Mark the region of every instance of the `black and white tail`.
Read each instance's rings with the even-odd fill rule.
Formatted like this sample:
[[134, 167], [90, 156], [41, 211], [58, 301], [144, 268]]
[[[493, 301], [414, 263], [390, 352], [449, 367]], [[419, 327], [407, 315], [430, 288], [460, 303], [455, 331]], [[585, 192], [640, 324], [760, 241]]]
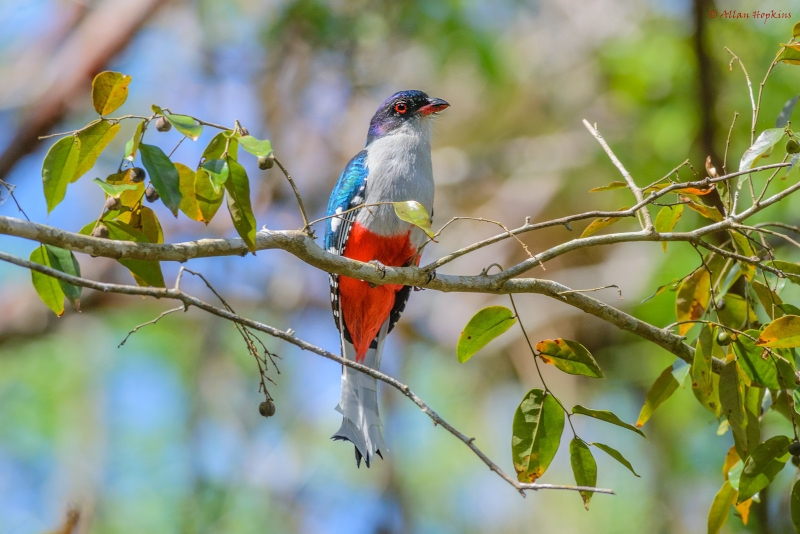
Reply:
[[[331, 438], [335, 440], [346, 440], [354, 443], [356, 460], [359, 467], [363, 457], [368, 468], [376, 454], [382, 458], [386, 449], [381, 432], [381, 422], [378, 405], [377, 379], [343, 365], [340, 401], [336, 408], [343, 416], [342, 426]], [[379, 370], [385, 339], [389, 329], [389, 319], [383, 325], [367, 352], [363, 363], [374, 369]], [[354, 361], [356, 353], [353, 344], [346, 340], [342, 334], [341, 340], [343, 357]]]

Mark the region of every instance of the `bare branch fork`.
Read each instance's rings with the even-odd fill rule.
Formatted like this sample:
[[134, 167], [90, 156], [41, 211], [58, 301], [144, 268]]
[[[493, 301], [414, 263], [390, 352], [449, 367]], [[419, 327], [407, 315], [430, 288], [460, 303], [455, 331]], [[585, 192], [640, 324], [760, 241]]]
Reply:
[[129, 295], [136, 295], [177, 300], [184, 305], [162, 313], [153, 323], [167, 314], [192, 306], [247, 328], [265, 333], [290, 343], [302, 349], [357, 370], [392, 386], [408, 398], [433, 420], [434, 424], [441, 426], [462, 442], [494, 472], [517, 490], [524, 496], [527, 490], [537, 491], [546, 489], [580, 491], [589, 491], [598, 493], [615, 494], [611, 489], [581, 486], [528, 483], [520, 483], [503, 470], [475, 445], [475, 438], [470, 438], [458, 430], [434, 411], [405, 384], [390, 376], [364, 365], [332, 353], [296, 337], [289, 332], [249, 319], [225, 309], [214, 306], [184, 292], [180, 288], [180, 275], [173, 288], [160, 288], [131, 286], [98, 282], [66, 274], [62, 272], [0, 251], [0, 260], [34, 271], [41, 273], [71, 284], [99, 291]]

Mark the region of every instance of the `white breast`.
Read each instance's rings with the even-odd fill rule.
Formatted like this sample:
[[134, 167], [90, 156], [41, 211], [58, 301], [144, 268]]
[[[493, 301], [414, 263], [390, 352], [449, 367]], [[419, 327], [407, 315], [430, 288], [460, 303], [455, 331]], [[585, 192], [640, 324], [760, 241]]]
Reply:
[[[372, 142], [367, 148], [366, 165], [368, 172], [365, 203], [392, 202], [414, 200], [423, 205], [430, 215], [433, 208], [434, 188], [430, 149], [430, 122], [422, 118], [405, 125], [388, 135]], [[427, 240], [423, 232], [398, 218], [390, 204], [361, 210], [356, 221], [378, 235], [394, 235], [403, 234], [413, 228], [411, 236], [413, 246], [418, 247]]]

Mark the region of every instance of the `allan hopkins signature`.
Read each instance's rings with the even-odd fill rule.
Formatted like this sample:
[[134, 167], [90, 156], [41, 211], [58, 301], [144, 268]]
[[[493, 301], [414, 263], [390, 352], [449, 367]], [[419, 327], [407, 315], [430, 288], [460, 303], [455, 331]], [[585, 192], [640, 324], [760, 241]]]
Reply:
[[716, 10], [711, 10], [708, 14], [709, 18], [742, 19], [753, 19], [766, 21], [772, 19], [787, 19], [791, 18], [791, 13], [778, 10], [763, 11], [755, 10], [751, 12], [747, 12], [735, 10], [724, 10], [720, 12]]

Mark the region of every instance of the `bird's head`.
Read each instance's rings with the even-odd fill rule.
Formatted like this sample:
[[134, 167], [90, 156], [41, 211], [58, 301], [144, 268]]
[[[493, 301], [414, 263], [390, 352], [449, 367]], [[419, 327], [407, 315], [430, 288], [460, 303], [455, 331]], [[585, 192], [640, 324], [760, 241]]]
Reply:
[[407, 90], [396, 93], [387, 99], [377, 110], [371, 121], [368, 135], [367, 144], [374, 140], [395, 132], [404, 127], [419, 130], [428, 130], [428, 119], [436, 113], [449, 107], [449, 103], [441, 99], [429, 97], [426, 93], [416, 90]]

